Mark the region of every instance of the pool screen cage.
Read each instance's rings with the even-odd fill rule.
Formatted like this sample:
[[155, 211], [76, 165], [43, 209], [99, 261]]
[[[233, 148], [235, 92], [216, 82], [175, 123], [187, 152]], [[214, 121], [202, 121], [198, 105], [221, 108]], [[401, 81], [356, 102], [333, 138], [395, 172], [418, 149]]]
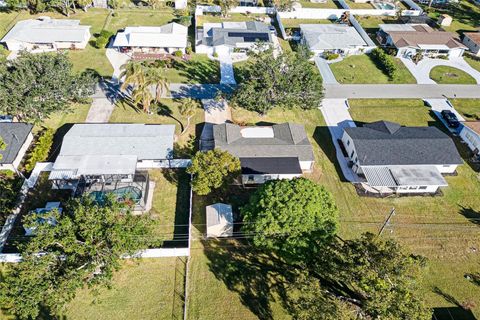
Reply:
[[139, 201], [136, 201], [134, 205], [134, 211], [145, 209], [149, 192], [149, 175], [147, 171], [136, 171], [135, 174], [123, 175], [115, 174], [92, 176], [82, 176], [78, 184], [75, 194], [75, 196], [80, 196], [84, 194], [88, 195], [94, 192], [113, 193], [117, 190], [128, 188], [135, 188], [141, 190], [141, 195]]

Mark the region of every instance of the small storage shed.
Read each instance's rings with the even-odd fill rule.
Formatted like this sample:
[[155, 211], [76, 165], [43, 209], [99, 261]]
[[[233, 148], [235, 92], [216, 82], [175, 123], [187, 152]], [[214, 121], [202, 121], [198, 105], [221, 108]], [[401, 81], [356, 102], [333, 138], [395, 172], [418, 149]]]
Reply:
[[442, 26], [450, 26], [453, 20], [451, 16], [447, 14], [442, 14], [438, 19], [438, 24]]
[[228, 237], [233, 235], [233, 217], [232, 206], [227, 204], [219, 203], [206, 206], [207, 237]]

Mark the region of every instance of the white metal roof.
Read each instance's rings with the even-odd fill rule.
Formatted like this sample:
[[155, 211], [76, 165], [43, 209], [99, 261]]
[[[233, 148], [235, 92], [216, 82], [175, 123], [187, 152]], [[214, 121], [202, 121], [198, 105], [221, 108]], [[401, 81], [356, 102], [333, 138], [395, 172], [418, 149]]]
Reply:
[[308, 45], [311, 50], [320, 50], [341, 49], [362, 46], [367, 46], [367, 44], [355, 28], [347, 25], [335, 24], [299, 24], [301, 31]]
[[122, 32], [118, 32], [115, 38], [113, 45], [115, 47], [154, 47], [177, 48], [185, 48], [187, 45], [187, 40], [188, 28], [177, 23], [170, 23], [162, 26], [150, 27], [139, 26], [141, 27], [128, 27]]
[[374, 166], [370, 167], [362, 167], [362, 170], [369, 184], [374, 187], [396, 187], [397, 184], [390, 171], [388, 167], [379, 167]]
[[232, 206], [227, 204], [219, 203], [215, 203], [217, 204], [210, 205], [206, 207], [206, 213], [207, 227], [218, 226], [216, 225], [224, 226], [233, 224], [233, 217]]
[[435, 166], [364, 166], [362, 170], [369, 184], [374, 187], [387, 187], [410, 186], [447, 186], [448, 184]]
[[44, 43], [67, 42], [82, 42], [90, 37], [89, 26], [80, 25], [80, 20], [55, 19], [46, 18], [42, 19], [32, 19], [19, 21], [4, 37], [1, 42], [16, 40], [17, 41], [31, 43]]
[[413, 28], [413, 24], [379, 24], [379, 27], [382, 31], [387, 32], [396, 31], [409, 32], [407, 31], [415, 32], [416, 30], [417, 29]]
[[133, 155], [123, 155], [121, 156], [115, 155], [93, 156], [85, 155], [79, 155], [75, 156], [58, 156], [54, 164], [50, 179], [56, 176], [58, 170], [61, 174], [72, 173], [68, 178], [76, 178], [85, 175], [121, 174], [134, 174], [136, 169], [137, 161], [137, 157]]

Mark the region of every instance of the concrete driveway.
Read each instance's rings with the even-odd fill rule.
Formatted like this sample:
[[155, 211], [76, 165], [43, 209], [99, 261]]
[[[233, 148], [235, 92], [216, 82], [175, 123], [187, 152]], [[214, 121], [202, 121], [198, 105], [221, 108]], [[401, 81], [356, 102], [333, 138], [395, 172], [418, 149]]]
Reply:
[[350, 115], [348, 110], [347, 99], [323, 99], [321, 110], [332, 137], [332, 141], [335, 147], [337, 160], [339, 163], [345, 179], [351, 182], [359, 182], [359, 178], [348, 165], [348, 159], [344, 156], [339, 143], [343, 135], [344, 128], [349, 127], [357, 127]]
[[441, 59], [435, 59], [425, 58], [421, 60], [418, 64], [413, 63], [411, 59], [404, 58], [400, 58], [404, 64], [416, 79], [418, 84], [433, 84], [437, 83], [430, 78], [430, 73], [433, 68], [437, 66], [447, 66], [459, 69], [469, 74], [480, 84], [480, 73], [469, 65], [463, 58], [451, 58], [447, 60]]
[[456, 129], [449, 127], [445, 120], [443, 118], [441, 114], [442, 110], [448, 110], [454, 113], [459, 121], [463, 122], [465, 120], [461, 114], [457, 112], [452, 104], [446, 99], [424, 99], [425, 102], [430, 106], [432, 111], [437, 117], [445, 126], [447, 129], [454, 133], [458, 133], [457, 129]]
[[320, 57], [316, 56], [315, 55], [314, 60], [316, 65], [322, 77], [324, 85], [325, 84], [338, 84], [338, 83], [327, 61]]
[[118, 82], [121, 72], [121, 66], [128, 62], [131, 59], [129, 55], [120, 52], [116, 50], [111, 46], [113, 42], [113, 38], [106, 49], [106, 55], [112, 66], [114, 70], [112, 77], [112, 79]]
[[220, 81], [221, 84], [236, 84], [233, 67], [233, 62], [231, 57], [230, 54], [223, 54], [218, 57], [220, 65], [221, 80]]

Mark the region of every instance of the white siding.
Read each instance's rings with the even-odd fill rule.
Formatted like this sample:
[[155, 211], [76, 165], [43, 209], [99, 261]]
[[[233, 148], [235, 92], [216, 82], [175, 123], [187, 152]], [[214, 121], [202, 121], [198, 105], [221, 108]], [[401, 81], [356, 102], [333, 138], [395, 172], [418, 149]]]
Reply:
[[17, 169], [20, 164], [20, 163], [24, 157], [26, 152], [28, 149], [30, 145], [33, 140], [33, 135], [34, 134], [30, 133], [29, 134], [26, 139], [26, 140], [19, 151], [13, 163], [13, 166]]
[[460, 133], [460, 137], [464, 140], [472, 151], [476, 149], [480, 150], [480, 138], [479, 134], [478, 134], [468, 127], [464, 125]]
[[435, 167], [438, 169], [441, 174], [450, 174], [455, 172], [458, 165], [436, 165]]
[[314, 168], [313, 167], [314, 162], [312, 161], [299, 161], [300, 166], [303, 172], [304, 171], [310, 171]]
[[465, 35], [463, 40], [463, 44], [467, 46], [472, 53], [478, 56], [480, 56], [480, 44], [478, 44], [471, 40], [468, 36], [469, 35]]
[[286, 179], [290, 180], [297, 177], [301, 177], [303, 175], [299, 174], [275, 174], [261, 175], [263, 174], [252, 175], [244, 174], [246, 175], [242, 175], [242, 183], [245, 184], [262, 184], [269, 180], [275, 180]]

